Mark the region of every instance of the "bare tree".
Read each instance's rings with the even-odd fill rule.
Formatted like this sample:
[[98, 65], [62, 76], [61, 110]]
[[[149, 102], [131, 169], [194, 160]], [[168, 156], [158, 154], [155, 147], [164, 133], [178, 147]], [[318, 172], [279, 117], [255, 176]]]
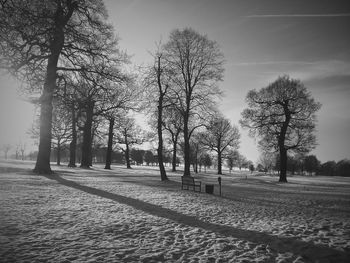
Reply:
[[259, 158], [259, 163], [263, 166], [265, 173], [272, 170], [275, 163], [276, 158], [276, 154], [275, 152], [263, 151], [262, 151]]
[[307, 152], [314, 148], [316, 144], [316, 138], [314, 134], [316, 118], [316, 112], [320, 109], [321, 104], [315, 101], [302, 83], [298, 80], [292, 79], [287, 76], [280, 77], [268, 86], [258, 91], [254, 90], [249, 91], [246, 100], [249, 107], [242, 112], [241, 126], [248, 128], [251, 136], [257, 136], [261, 138], [260, 145], [263, 149], [274, 149], [279, 152], [280, 158], [280, 182], [287, 182], [287, 151], [302, 152]]
[[107, 15], [102, 0], [93, 1], [59, 0], [44, 1], [34, 0], [0, 0], [0, 41], [1, 67], [5, 67], [17, 77], [43, 87], [40, 99], [41, 110], [40, 115], [40, 139], [38, 156], [34, 171], [38, 173], [51, 173], [50, 160], [52, 120], [52, 105], [53, 95], [57, 87], [58, 71], [72, 71], [89, 70], [89, 66], [84, 58], [89, 57], [99, 58], [103, 60], [110, 60], [115, 52], [114, 47], [116, 43], [112, 27], [105, 22]]
[[190, 137], [196, 126], [191, 129], [189, 128], [192, 118], [197, 118], [200, 113], [207, 110], [213, 102], [214, 97], [220, 94], [219, 90], [217, 86], [217, 82], [222, 80], [223, 76], [223, 56], [216, 42], [210, 40], [204, 35], [198, 33], [192, 29], [188, 28], [182, 30], [175, 30], [171, 32], [169, 41], [164, 46], [164, 53], [169, 69], [172, 73], [172, 83], [174, 86], [174, 97], [178, 98], [176, 104], [182, 115], [183, 119], [184, 151], [184, 157], [185, 163], [184, 176], [190, 176]]
[[183, 126], [183, 121], [182, 116], [178, 110], [174, 105], [173, 105], [164, 109], [163, 125], [164, 129], [168, 132], [170, 136], [169, 140], [172, 145], [172, 171], [175, 172], [176, 170], [177, 154], [177, 150], [179, 139], [180, 133], [182, 132]]
[[1, 145], [3, 146], [1, 147], [4, 153], [4, 156], [6, 160], [8, 157], [8, 153], [11, 148], [12, 148], [11, 144], [3, 144], [5, 145]]
[[213, 118], [209, 123], [207, 127], [207, 131], [203, 135], [202, 142], [208, 149], [217, 153], [218, 169], [218, 174], [222, 174], [222, 159], [225, 158], [227, 153], [230, 148], [237, 149], [239, 146], [240, 133], [239, 132], [238, 127], [231, 125], [230, 121], [219, 114], [216, 114]]
[[130, 154], [131, 146], [137, 144], [141, 144], [143, 143], [145, 138], [141, 129], [136, 123], [134, 119], [130, 117], [126, 116], [126, 117], [121, 118], [119, 122], [119, 127], [117, 127], [116, 134], [116, 140], [125, 156], [126, 164], [127, 168], [129, 169], [131, 168], [130, 159]]
[[[163, 53], [159, 49], [154, 56], [154, 65], [150, 69], [144, 81], [146, 86], [150, 88], [151, 94], [154, 90], [157, 95], [156, 95], [152, 104], [156, 103], [157, 111], [157, 121], [156, 128], [157, 126], [158, 144], [157, 151], [158, 159], [158, 163], [160, 171], [161, 181], [165, 181], [168, 180], [165, 169], [164, 165], [163, 154], [164, 147], [163, 136], [163, 112], [166, 107], [167, 101], [168, 91], [170, 87], [169, 85], [170, 75], [165, 65], [165, 61], [163, 57]], [[153, 99], [153, 95], [149, 96]]]

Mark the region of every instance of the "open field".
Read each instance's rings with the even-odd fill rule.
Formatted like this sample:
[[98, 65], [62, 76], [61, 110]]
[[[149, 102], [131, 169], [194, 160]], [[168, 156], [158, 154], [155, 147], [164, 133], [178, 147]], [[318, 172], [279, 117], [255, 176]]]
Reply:
[[48, 176], [40, 176], [32, 174], [33, 162], [8, 162], [0, 161], [0, 262], [7, 262], [350, 262], [350, 178], [310, 177], [289, 177], [289, 184], [280, 184], [277, 177], [259, 176], [236, 172], [222, 176], [223, 198], [218, 195], [217, 175], [209, 173], [195, 176], [204, 183], [215, 183], [214, 195], [181, 190], [181, 173], [168, 173], [170, 181], [160, 183], [157, 169], [147, 167], [135, 167], [130, 170], [118, 166], [109, 171], [98, 165], [90, 170], [52, 166], [56, 174]]

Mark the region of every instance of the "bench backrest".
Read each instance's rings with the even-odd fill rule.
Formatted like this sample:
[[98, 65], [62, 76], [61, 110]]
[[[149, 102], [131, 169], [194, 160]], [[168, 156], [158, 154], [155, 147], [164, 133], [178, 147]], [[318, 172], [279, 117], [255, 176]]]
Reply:
[[182, 176], [182, 183], [185, 184], [194, 184], [194, 177]]

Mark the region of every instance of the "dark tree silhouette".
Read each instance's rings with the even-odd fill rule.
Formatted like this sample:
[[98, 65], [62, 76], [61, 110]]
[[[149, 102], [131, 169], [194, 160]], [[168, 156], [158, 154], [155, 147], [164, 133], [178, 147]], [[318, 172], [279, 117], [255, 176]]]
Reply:
[[311, 174], [318, 171], [320, 167], [320, 163], [316, 156], [314, 155], [309, 155], [304, 158], [304, 166], [305, 170]]
[[241, 126], [248, 128], [251, 136], [257, 136], [261, 138], [259, 143], [262, 148], [267, 150], [274, 149], [279, 152], [280, 160], [280, 182], [287, 182], [287, 151], [302, 152], [307, 152], [314, 148], [316, 144], [316, 139], [314, 134], [316, 118], [315, 113], [320, 109], [321, 104], [315, 101], [302, 83], [298, 80], [292, 79], [287, 76], [279, 77], [279, 78], [268, 86], [258, 91], [254, 90], [249, 91], [246, 100], [249, 107], [242, 112]]
[[220, 94], [218, 87], [216, 86], [217, 82], [222, 80], [223, 76], [223, 56], [216, 42], [210, 40], [204, 35], [198, 33], [192, 29], [187, 28], [183, 30], [175, 30], [171, 32], [169, 41], [164, 45], [164, 53], [168, 68], [172, 73], [172, 82], [175, 91], [174, 94], [177, 98], [177, 106], [182, 114], [183, 120], [184, 150], [184, 159], [185, 165], [184, 172], [184, 176], [190, 176], [190, 144], [191, 130], [189, 127], [191, 120], [195, 115], [206, 111], [210, 106], [214, 97]]
[[59, 71], [66, 70], [78, 71], [88, 69], [90, 65], [85, 63], [85, 56], [96, 58], [109, 59], [112, 55], [111, 48], [115, 43], [112, 27], [105, 22], [106, 16], [106, 10], [102, 0], [91, 1], [59, 0], [44, 1], [34, 0], [14, 0], [10, 1], [0, 0], [0, 45], [1, 67], [7, 67], [14, 75], [22, 80], [30, 80], [33, 84], [41, 76], [42, 93], [40, 100], [41, 109], [40, 114], [40, 139], [38, 156], [34, 171], [38, 173], [51, 173], [50, 161], [52, 120], [52, 101]]

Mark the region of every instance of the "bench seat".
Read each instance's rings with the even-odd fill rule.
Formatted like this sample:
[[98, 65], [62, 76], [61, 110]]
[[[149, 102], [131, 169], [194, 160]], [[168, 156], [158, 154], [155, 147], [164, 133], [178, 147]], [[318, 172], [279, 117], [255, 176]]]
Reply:
[[182, 182], [182, 186], [181, 184], [182, 190], [190, 190], [191, 187], [195, 192], [201, 192], [201, 181], [197, 181], [193, 178], [195, 177], [186, 176], [182, 176], [181, 178]]

